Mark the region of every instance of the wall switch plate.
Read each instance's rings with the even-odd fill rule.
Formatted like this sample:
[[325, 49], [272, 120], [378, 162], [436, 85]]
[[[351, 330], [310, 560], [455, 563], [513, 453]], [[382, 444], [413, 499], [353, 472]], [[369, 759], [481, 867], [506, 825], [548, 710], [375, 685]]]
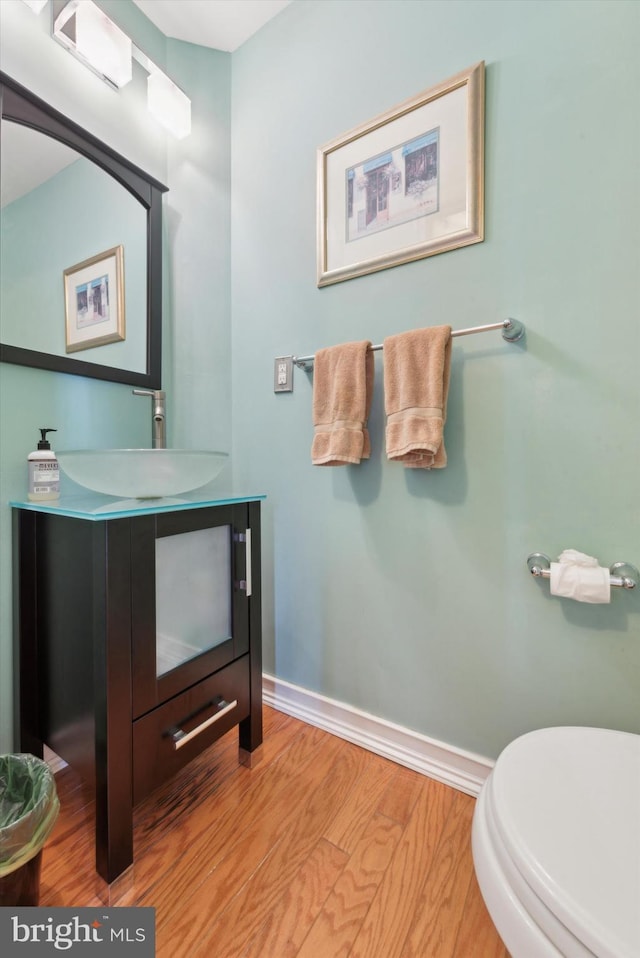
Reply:
[[293, 392], [293, 356], [276, 357], [274, 368], [274, 392]]

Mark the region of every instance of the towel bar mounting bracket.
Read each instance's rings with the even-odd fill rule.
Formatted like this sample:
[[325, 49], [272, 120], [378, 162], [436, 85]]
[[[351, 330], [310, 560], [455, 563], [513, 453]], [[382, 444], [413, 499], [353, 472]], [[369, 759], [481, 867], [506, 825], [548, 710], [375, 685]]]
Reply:
[[615, 562], [610, 568], [610, 575], [621, 578], [624, 583], [624, 588], [630, 589], [635, 587], [640, 579], [640, 574], [637, 568], [631, 564], [623, 562]]
[[542, 576], [544, 572], [550, 570], [550, 559], [546, 554], [540, 553], [532, 553], [527, 560], [527, 565], [531, 574], [535, 576]]

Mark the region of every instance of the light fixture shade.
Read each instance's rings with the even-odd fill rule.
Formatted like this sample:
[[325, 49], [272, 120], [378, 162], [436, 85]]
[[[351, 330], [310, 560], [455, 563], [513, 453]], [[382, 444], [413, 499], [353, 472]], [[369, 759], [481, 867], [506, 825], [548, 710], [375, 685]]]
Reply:
[[22, 0], [35, 14], [39, 14], [44, 8], [46, 6], [47, 0]]
[[158, 70], [149, 74], [147, 82], [147, 103], [149, 111], [155, 118], [159, 122], [177, 138], [182, 139], [191, 133], [191, 101], [165, 74]]
[[81, 0], [76, 11], [76, 49], [78, 54], [88, 61], [95, 70], [105, 76], [119, 89], [132, 79], [132, 43], [129, 37], [121, 30], [90, 0]]

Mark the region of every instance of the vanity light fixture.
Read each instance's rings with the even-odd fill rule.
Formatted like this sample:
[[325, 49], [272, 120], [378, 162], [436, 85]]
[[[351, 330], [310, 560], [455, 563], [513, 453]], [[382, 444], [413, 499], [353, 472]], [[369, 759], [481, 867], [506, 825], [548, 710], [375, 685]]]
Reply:
[[132, 79], [132, 65], [134, 60], [140, 64], [148, 74], [147, 87], [147, 108], [154, 118], [178, 139], [185, 138], [191, 131], [191, 104], [189, 99], [166, 74], [141, 51], [121, 29], [91, 0], [71, 0], [62, 3], [58, 0], [54, 2], [52, 35], [84, 64], [114, 89], [119, 89]]
[[132, 79], [132, 43], [128, 36], [90, 0], [70, 0], [55, 17], [53, 24], [53, 36], [85, 65], [114, 88], [119, 89]]
[[22, 0], [37, 16], [44, 8], [48, 0]]
[[191, 131], [191, 104], [189, 98], [161, 71], [157, 70], [150, 73], [147, 80], [147, 106], [150, 113], [178, 139], [186, 137]]
[[119, 89], [132, 80], [132, 43], [129, 37], [119, 28], [92, 2], [80, 2], [76, 11], [76, 53], [83, 60], [88, 63], [100, 74], [106, 77]]
[[147, 82], [147, 108], [153, 117], [179, 140], [185, 137], [191, 133], [191, 101], [175, 83], [152, 61], [140, 49], [133, 45], [132, 56], [142, 67], [148, 75]]
[[119, 89], [132, 80], [132, 44], [130, 38], [121, 30], [92, 2], [80, 2], [77, 8], [75, 17], [76, 25], [76, 52], [80, 59], [91, 65], [98, 74], [106, 77]]
[[144, 53], [133, 43], [133, 58], [143, 69], [147, 75], [147, 108], [150, 114], [167, 130], [174, 135], [177, 140], [182, 140], [191, 133], [191, 101], [187, 95]]

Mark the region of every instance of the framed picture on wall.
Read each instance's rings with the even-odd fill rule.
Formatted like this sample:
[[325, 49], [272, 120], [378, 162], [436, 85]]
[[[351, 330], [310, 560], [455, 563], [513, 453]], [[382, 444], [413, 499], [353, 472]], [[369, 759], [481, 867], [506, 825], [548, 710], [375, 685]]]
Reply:
[[66, 327], [66, 352], [68, 353], [125, 340], [124, 271], [124, 247], [120, 245], [64, 270], [65, 321]]
[[328, 285], [482, 241], [484, 237], [484, 62], [480, 62], [330, 142], [318, 150], [317, 171], [318, 287]]

